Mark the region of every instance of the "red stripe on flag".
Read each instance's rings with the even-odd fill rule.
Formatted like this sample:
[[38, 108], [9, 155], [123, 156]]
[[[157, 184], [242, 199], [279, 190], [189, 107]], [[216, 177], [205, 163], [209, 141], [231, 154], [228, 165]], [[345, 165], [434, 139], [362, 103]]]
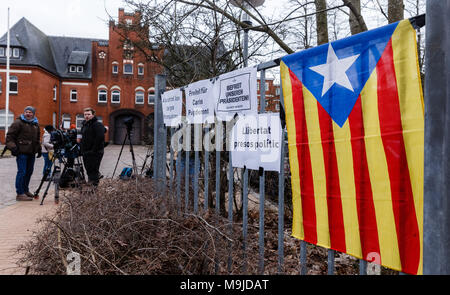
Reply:
[[301, 192], [301, 197], [303, 218], [304, 240], [315, 245], [317, 242], [317, 228], [315, 204], [313, 179], [307, 129], [304, 105], [303, 90], [303, 86], [292, 71], [290, 71], [290, 76], [292, 87], [292, 96], [294, 112], [296, 131], [297, 150], [299, 162], [299, 172]]
[[370, 178], [365, 145], [365, 135], [363, 119], [363, 115], [361, 101], [361, 95], [357, 100], [353, 109], [348, 119], [350, 128], [354, 171], [357, 209], [361, 244], [363, 259], [367, 259], [369, 253], [373, 252], [380, 254], [380, 249], [376, 217]]
[[328, 217], [330, 237], [331, 249], [346, 253], [345, 232], [340, 188], [339, 175], [334, 140], [333, 125], [331, 117], [319, 103], [317, 103], [318, 107], [319, 120], [321, 135], [325, 169], [327, 189], [327, 195]]
[[407, 273], [416, 274], [417, 272], [420, 260], [420, 242], [419, 231], [415, 209], [410, 177], [407, 160], [402, 128], [401, 115], [394, 63], [393, 58], [392, 41], [389, 42], [382, 56], [377, 65], [378, 83], [378, 100], [380, 124], [381, 135], [387, 161], [390, 181], [394, 215], [398, 240], [399, 253], [403, 271]]

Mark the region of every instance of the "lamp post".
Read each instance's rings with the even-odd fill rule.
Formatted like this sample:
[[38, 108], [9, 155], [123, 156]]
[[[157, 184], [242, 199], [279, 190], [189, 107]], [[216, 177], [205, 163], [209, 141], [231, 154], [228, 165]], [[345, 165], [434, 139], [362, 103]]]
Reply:
[[[243, 7], [247, 8], [252, 6], [255, 7], [261, 6], [265, 1], [266, 0], [231, 0], [230, 2], [233, 6], [240, 7], [244, 6]], [[243, 50], [244, 63], [244, 67], [248, 67], [248, 33], [249, 29], [248, 28], [244, 28]], [[252, 23], [249, 19], [248, 15], [244, 12], [243, 18], [243, 22], [251, 27]]]

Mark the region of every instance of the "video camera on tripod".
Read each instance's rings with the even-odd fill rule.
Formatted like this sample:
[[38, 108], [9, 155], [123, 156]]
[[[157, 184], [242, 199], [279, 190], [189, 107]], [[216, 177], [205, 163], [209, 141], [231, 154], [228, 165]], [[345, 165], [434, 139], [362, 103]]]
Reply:
[[74, 150], [74, 147], [78, 146], [77, 141], [77, 131], [76, 129], [72, 129], [67, 131], [59, 130], [52, 131], [50, 134], [50, 140], [53, 145], [55, 151], [60, 150], [69, 151]]
[[[53, 163], [53, 172], [50, 168], [45, 171], [40, 184], [38, 188], [34, 194], [37, 199], [40, 191], [44, 182], [49, 176], [50, 178], [42, 199], [41, 204], [42, 205], [51, 183], [55, 183], [55, 203], [58, 203], [59, 199], [59, 188], [64, 188], [70, 186], [78, 186], [80, 183], [85, 182], [85, 178], [83, 166], [81, 158], [80, 147], [77, 142], [77, 129], [72, 129], [67, 131], [59, 130], [55, 130], [50, 133], [50, 141], [53, 145], [54, 152], [51, 160]], [[60, 165], [64, 166], [62, 170]]]

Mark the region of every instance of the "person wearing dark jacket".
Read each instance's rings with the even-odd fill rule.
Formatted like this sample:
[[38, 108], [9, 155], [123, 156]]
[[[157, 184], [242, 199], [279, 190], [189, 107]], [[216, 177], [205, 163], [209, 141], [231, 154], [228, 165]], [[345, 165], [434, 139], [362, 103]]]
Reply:
[[97, 186], [99, 182], [100, 176], [99, 168], [104, 152], [105, 129], [103, 124], [99, 121], [95, 115], [95, 110], [91, 108], [86, 108], [84, 111], [84, 116], [85, 120], [83, 123], [81, 130], [81, 151], [86, 172], [88, 176], [88, 183]]
[[33, 194], [29, 190], [29, 183], [34, 170], [35, 157], [39, 158], [41, 155], [40, 130], [37, 118], [35, 116], [36, 111], [34, 107], [28, 106], [24, 109], [24, 113], [12, 123], [8, 130], [6, 137], [6, 146], [16, 158], [17, 168], [17, 172], [15, 184], [17, 194], [16, 199], [18, 201], [29, 201], [33, 200]]

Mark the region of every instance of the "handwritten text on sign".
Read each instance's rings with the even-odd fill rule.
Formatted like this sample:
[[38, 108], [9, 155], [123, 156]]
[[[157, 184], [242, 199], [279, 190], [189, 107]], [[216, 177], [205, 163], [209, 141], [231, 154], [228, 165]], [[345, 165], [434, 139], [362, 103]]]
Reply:
[[164, 124], [167, 126], [176, 127], [181, 122], [182, 106], [182, 93], [180, 89], [176, 89], [174, 90], [168, 91], [162, 94], [161, 99], [162, 97], [162, 105]]
[[257, 170], [260, 166], [269, 171], [280, 171], [280, 164], [282, 132], [279, 114], [264, 113], [266, 114], [250, 115], [240, 117], [234, 126], [232, 133], [232, 166], [242, 168], [245, 166], [249, 169]]
[[186, 98], [186, 114], [187, 120], [189, 124], [204, 124], [207, 120], [212, 123], [214, 120], [214, 111], [213, 88], [213, 84], [208, 80], [203, 80], [191, 84], [187, 86], [185, 90]]

